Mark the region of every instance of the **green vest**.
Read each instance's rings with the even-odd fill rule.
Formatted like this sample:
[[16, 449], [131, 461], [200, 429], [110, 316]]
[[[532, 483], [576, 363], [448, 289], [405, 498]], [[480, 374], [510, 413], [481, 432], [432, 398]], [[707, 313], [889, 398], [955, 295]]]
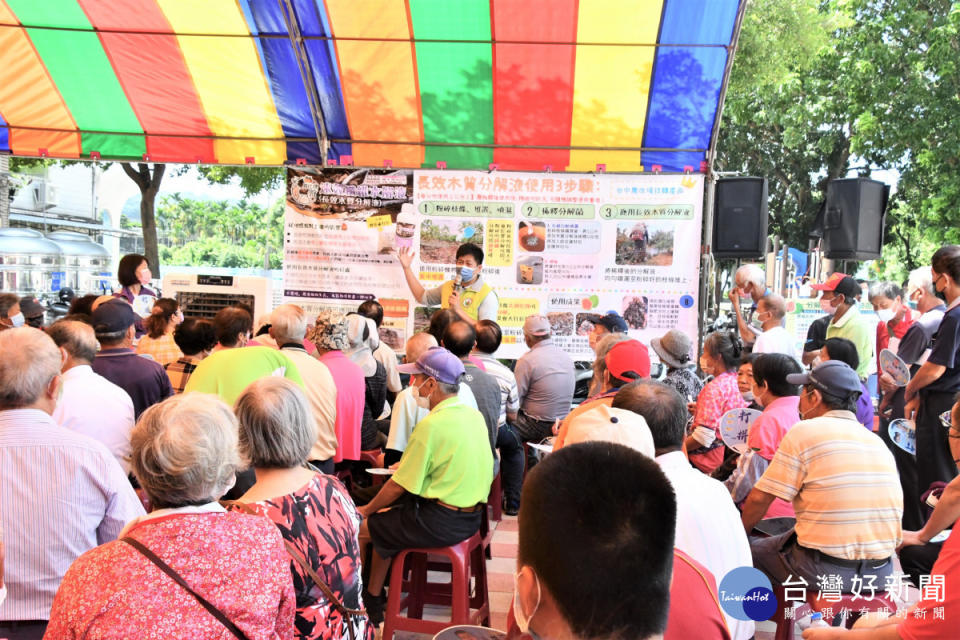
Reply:
[[[488, 284], [484, 283], [479, 291], [474, 291], [463, 288], [460, 294], [460, 306], [475, 322], [478, 318], [478, 310], [480, 305], [492, 289]], [[441, 293], [441, 307], [445, 309], [449, 307], [449, 298], [454, 289], [454, 281], [450, 280], [442, 284]]]

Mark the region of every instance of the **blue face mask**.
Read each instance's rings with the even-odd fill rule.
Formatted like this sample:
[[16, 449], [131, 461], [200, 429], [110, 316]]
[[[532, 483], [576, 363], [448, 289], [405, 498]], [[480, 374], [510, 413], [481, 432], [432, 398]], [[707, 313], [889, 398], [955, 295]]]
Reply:
[[466, 266], [462, 266], [459, 271], [462, 282], [466, 283], [470, 281], [474, 276], [474, 269]]

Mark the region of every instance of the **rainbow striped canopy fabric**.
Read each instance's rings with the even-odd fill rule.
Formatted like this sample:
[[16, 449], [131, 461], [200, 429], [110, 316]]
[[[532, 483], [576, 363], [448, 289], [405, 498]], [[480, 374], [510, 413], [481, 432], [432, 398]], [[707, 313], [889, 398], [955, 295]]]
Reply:
[[165, 162], [274, 165], [293, 163], [475, 169], [591, 171], [604, 164], [607, 171], [701, 171], [708, 156], [742, 7], [740, 0], [0, 0], [0, 152], [29, 156], [139, 160]]

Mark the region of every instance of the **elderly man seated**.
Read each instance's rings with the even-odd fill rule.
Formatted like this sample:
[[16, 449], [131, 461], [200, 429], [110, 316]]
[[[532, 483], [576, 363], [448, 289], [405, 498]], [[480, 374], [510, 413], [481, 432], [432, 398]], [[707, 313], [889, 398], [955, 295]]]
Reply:
[[[414, 428], [429, 412], [429, 408], [424, 408], [417, 402], [416, 386], [407, 386], [397, 396], [391, 413], [389, 433], [383, 463], [388, 466], [398, 462], [409, 441]], [[427, 351], [438, 346], [437, 340], [428, 331], [414, 334], [406, 343], [404, 361], [408, 363], [415, 363]], [[470, 408], [477, 409], [476, 401], [469, 386], [465, 384], [459, 384], [458, 398]]]
[[137, 316], [130, 304], [120, 298], [112, 298], [97, 307], [93, 312], [92, 321], [96, 337], [100, 344], [100, 349], [92, 363], [93, 371], [125, 390], [133, 401], [135, 419], [151, 406], [172, 395], [173, 391], [169, 378], [161, 364], [137, 354], [132, 347], [136, 331]]
[[[960, 582], [960, 535], [950, 535], [944, 544], [927, 542], [948, 527], [960, 528], [960, 475], [947, 485], [929, 519], [920, 531], [904, 531], [900, 558], [904, 570], [918, 586], [922, 575], [931, 581], [921, 591], [921, 599], [909, 608], [888, 616], [880, 613], [871, 618], [860, 619], [851, 632], [841, 629], [809, 629], [803, 632], [804, 640], [911, 640], [953, 638], [957, 636], [957, 620], [960, 616], [960, 599], [953, 590]], [[951, 456], [960, 466], [960, 401], [952, 407], [948, 433]], [[938, 586], [934, 576], [943, 578], [943, 587]], [[910, 557], [912, 551], [920, 552], [917, 557]]]
[[119, 463], [104, 445], [85, 435], [60, 427], [52, 418], [62, 382], [60, 351], [50, 337], [35, 328], [18, 328], [0, 332], [0, 451], [0, 521], [4, 522], [6, 552], [3, 581], [10, 594], [0, 608], [0, 636], [12, 640], [41, 638], [45, 631], [55, 593], [66, 571], [82, 553], [115, 539], [127, 521], [144, 513], [143, 509]]
[[426, 352], [415, 363], [401, 366], [399, 371], [413, 375], [411, 382], [418, 405], [428, 407], [430, 413], [418, 423], [412, 434], [395, 473], [372, 500], [359, 510], [365, 519], [360, 529], [361, 544], [373, 544], [371, 574], [364, 599], [371, 621], [376, 625], [382, 621], [385, 598], [382, 592], [391, 558], [403, 549], [448, 546], [465, 540], [478, 531], [493, 477], [493, 461], [484, 420], [479, 411], [468, 406], [457, 396], [464, 372], [461, 360], [445, 349], [437, 347]]
[[862, 388], [856, 372], [845, 363], [829, 359], [810, 372], [786, 376], [789, 383], [803, 385], [799, 407], [801, 420], [786, 433], [768, 467], [749, 494], [743, 506], [742, 519], [745, 530], [750, 533], [777, 497], [792, 503], [796, 514], [796, 528], [778, 536], [750, 540], [754, 565], [766, 573], [774, 583], [782, 583], [791, 577], [816, 585], [819, 576], [838, 576], [847, 589], [855, 579], [867, 580], [872, 575], [880, 585], [893, 571], [893, 555], [901, 540], [902, 493], [896, 466], [892, 455], [879, 437], [861, 426], [854, 412]]
[[69, 320], [59, 320], [47, 329], [47, 333], [66, 354], [62, 370], [63, 391], [53, 415], [54, 420], [61, 426], [89, 436], [101, 442], [109, 448], [125, 471], [129, 473], [130, 434], [134, 424], [134, 405], [127, 392], [92, 370], [91, 365], [97, 351], [97, 341], [92, 326], [82, 322]]

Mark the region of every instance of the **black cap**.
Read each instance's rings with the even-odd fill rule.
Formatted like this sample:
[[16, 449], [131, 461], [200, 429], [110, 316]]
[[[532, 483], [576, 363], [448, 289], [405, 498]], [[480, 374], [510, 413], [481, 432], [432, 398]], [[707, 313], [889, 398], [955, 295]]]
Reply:
[[610, 333], [628, 333], [628, 327], [624, 319], [618, 314], [614, 312], [610, 312], [598, 319], [594, 324], [602, 326]]
[[862, 291], [860, 286], [854, 278], [850, 276], [846, 276], [839, 282], [834, 290], [835, 293], [841, 294], [849, 298], [853, 298], [861, 295]]
[[92, 315], [92, 324], [97, 335], [117, 333], [126, 330], [136, 322], [137, 316], [132, 307], [126, 300], [117, 298], [105, 302], [99, 305]]

